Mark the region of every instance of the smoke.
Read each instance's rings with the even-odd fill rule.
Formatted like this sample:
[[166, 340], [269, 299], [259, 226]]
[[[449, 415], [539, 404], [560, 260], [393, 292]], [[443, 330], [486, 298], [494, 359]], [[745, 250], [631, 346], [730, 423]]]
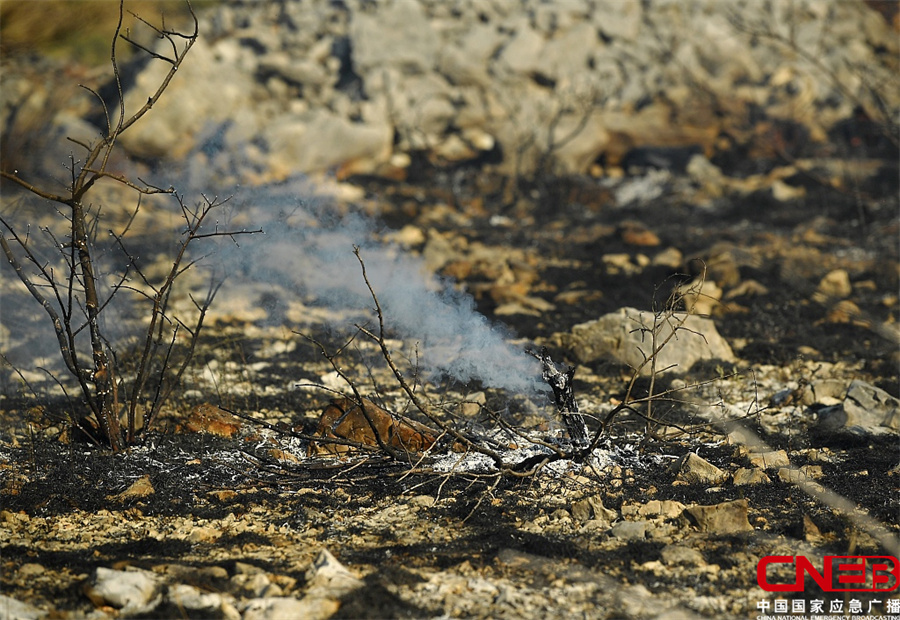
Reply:
[[[429, 271], [420, 257], [400, 247], [378, 241], [379, 226], [375, 220], [357, 212], [342, 212], [332, 201], [317, 195], [302, 181], [246, 190], [250, 194], [237, 210], [241, 223], [253, 228], [261, 226], [266, 234], [241, 239], [239, 248], [225, 249], [213, 260], [244, 280], [277, 284], [280, 295], [297, 295], [333, 310], [336, 322], [348, 312], [375, 308], [353, 248], [357, 246], [382, 311], [388, 334], [415, 348], [420, 373], [431, 379], [448, 377], [465, 384], [478, 380], [483, 386], [534, 397], [548, 389], [541, 377], [540, 362], [507, 341], [512, 336], [504, 326], [493, 324], [477, 311], [472, 297]], [[239, 190], [235, 200], [240, 200], [243, 190]]]

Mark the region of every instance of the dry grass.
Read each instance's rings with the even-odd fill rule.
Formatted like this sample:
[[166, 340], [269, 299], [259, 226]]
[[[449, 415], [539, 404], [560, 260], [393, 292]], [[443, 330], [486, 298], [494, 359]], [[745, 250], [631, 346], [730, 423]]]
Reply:
[[[105, 0], [0, 0], [0, 51], [3, 55], [19, 53], [38, 53], [52, 57], [63, 58], [88, 65], [100, 65], [109, 61], [110, 50], [109, 32], [114, 31], [118, 18], [118, 3]], [[184, 0], [126, 0], [126, 10], [158, 24], [159, 15], [165, 15], [166, 24], [177, 28], [190, 22], [190, 13]], [[136, 21], [133, 15], [127, 13], [124, 27], [132, 27]], [[196, 9], [218, 0], [192, 1]], [[121, 47], [120, 53], [126, 55], [131, 52], [128, 45]]]

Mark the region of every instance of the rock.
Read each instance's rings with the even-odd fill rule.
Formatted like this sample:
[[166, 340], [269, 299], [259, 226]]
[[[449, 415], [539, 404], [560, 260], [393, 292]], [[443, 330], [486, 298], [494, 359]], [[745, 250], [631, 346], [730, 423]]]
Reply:
[[648, 523], [645, 521], [622, 521], [615, 524], [611, 529], [611, 533], [614, 537], [629, 541], [642, 540], [646, 537]]
[[201, 403], [193, 408], [190, 413], [186, 425], [186, 430], [193, 432], [204, 432], [223, 437], [232, 437], [241, 429], [242, 423], [239, 418], [211, 403]]
[[[648, 376], [651, 372], [650, 363], [644, 364], [645, 359], [652, 354], [654, 346], [652, 334], [655, 322], [657, 355], [656, 370], [665, 373], [686, 373], [694, 363], [701, 360], [718, 359], [725, 361], [735, 361], [735, 357], [729, 345], [718, 333], [711, 319], [674, 312], [668, 320], [651, 312], [628, 308], [623, 308], [599, 319], [574, 326], [570, 333], [559, 336], [562, 346], [570, 349], [577, 360], [585, 364], [603, 358], [610, 358], [634, 368], [641, 367], [641, 375]], [[671, 335], [678, 322], [684, 327]], [[660, 345], [672, 335], [666, 346]]]
[[612, 616], [632, 619], [677, 620], [690, 620], [699, 616], [677, 606], [670, 600], [654, 595], [643, 585], [638, 584], [622, 588], [617, 592], [615, 601], [616, 611]]
[[363, 586], [364, 582], [355, 576], [328, 551], [323, 549], [319, 554], [306, 574], [307, 582], [309, 586], [308, 596], [314, 595], [338, 599], [350, 592]]
[[591, 520], [610, 522], [618, 516], [616, 512], [605, 507], [602, 502], [600, 496], [593, 496], [573, 503], [571, 513], [573, 519], [582, 523]]
[[242, 620], [287, 620], [303, 618], [305, 620], [324, 620], [335, 614], [341, 606], [337, 600], [325, 599], [304, 600], [288, 597], [268, 597], [250, 600], [242, 609]]
[[154, 573], [138, 569], [114, 570], [103, 567], [98, 567], [85, 588], [85, 593], [95, 605], [100, 606], [108, 605], [119, 610], [121, 615], [136, 615], [149, 613], [159, 605], [163, 599], [160, 580]]
[[713, 485], [721, 483], [727, 478], [727, 474], [720, 469], [694, 453], [689, 453], [680, 459], [676, 465], [677, 471], [677, 479], [690, 484], [698, 484]]
[[424, 73], [435, 66], [439, 40], [427, 17], [422, 3], [412, 0], [397, 0], [374, 6], [375, 10], [371, 12], [355, 12], [350, 27], [353, 67], [358, 75], [365, 76], [371, 71], [381, 71], [386, 67], [396, 68], [405, 73]]
[[685, 507], [682, 503], [672, 500], [651, 500], [638, 508], [638, 514], [642, 516], [660, 516], [666, 518], [675, 518], [681, 515]]
[[842, 299], [849, 297], [852, 293], [852, 287], [849, 276], [846, 270], [842, 269], [838, 269], [830, 272], [823, 277], [818, 286], [817, 292], [821, 294], [827, 298]]
[[771, 191], [774, 198], [780, 202], [786, 202], [804, 197], [806, 194], [806, 188], [802, 186], [794, 186], [787, 183], [782, 180], [775, 180], [771, 185]]
[[678, 288], [678, 293], [682, 296], [685, 308], [692, 314], [710, 316], [718, 306], [723, 294], [723, 290], [717, 285], [715, 281], [707, 279], [703, 281], [699, 279]]
[[753, 531], [753, 527], [749, 523], [748, 518], [749, 502], [745, 499], [708, 506], [693, 505], [685, 509], [685, 513], [697, 526], [703, 532], [718, 535], [732, 534]]
[[237, 573], [231, 577], [230, 582], [234, 590], [252, 598], [270, 598], [280, 596], [282, 593], [278, 587], [274, 584], [266, 573], [256, 567], [250, 566], [250, 570], [242, 572], [238, 569]]
[[136, 480], [126, 489], [118, 494], [106, 497], [111, 501], [119, 502], [145, 497], [152, 495], [155, 491], [148, 475], [144, 475]]
[[18, 569], [17, 574], [19, 578], [33, 578], [46, 572], [45, 568], [42, 564], [28, 562], [24, 564]]
[[837, 406], [828, 407], [819, 411], [817, 429], [828, 432], [840, 432], [857, 435], [900, 434], [900, 400], [881, 389], [859, 380], [853, 380], [850, 385], [842, 404]]
[[[248, 72], [242, 70], [231, 55], [222, 51], [236, 41], [224, 42], [218, 47], [209, 45], [202, 36], [194, 45], [164, 94], [149, 113], [120, 137], [119, 142], [132, 154], [146, 158], [181, 158], [196, 147], [195, 140], [206, 123], [219, 122], [237, 118], [254, 125], [257, 116], [246, 111], [251, 108], [250, 95], [253, 90], [253, 76]], [[133, 86], [125, 95], [126, 115], [130, 115], [157, 90], [170, 65], [160, 61], [152, 61], [139, 73]], [[171, 45], [164, 41], [159, 43], [158, 52], [167, 55], [172, 55]]]
[[197, 617], [226, 620], [240, 620], [241, 616], [235, 607], [230, 596], [215, 592], [204, 592], [193, 586], [185, 584], [176, 584], [169, 587], [166, 596], [166, 602], [172, 609], [172, 616], [179, 615], [189, 617]]
[[526, 19], [522, 18], [518, 23], [515, 34], [504, 47], [499, 56], [499, 62], [507, 71], [529, 76], [537, 74], [540, 68], [542, 51], [547, 40], [540, 33], [531, 28]]
[[794, 484], [822, 478], [823, 474], [822, 466], [814, 465], [809, 465], [799, 468], [784, 467], [779, 469], [777, 473], [778, 477], [782, 482]]
[[598, 35], [596, 30], [590, 23], [580, 22], [562, 32], [557, 33], [544, 46], [536, 63], [535, 72], [546, 80], [556, 82], [567, 78], [571, 79], [578, 76], [582, 76], [589, 71], [589, 63], [594, 49], [598, 41]]
[[806, 406], [817, 404], [830, 406], [840, 404], [846, 396], [849, 386], [847, 380], [833, 379], [823, 379], [811, 383], [801, 395], [801, 403]]
[[706, 564], [702, 554], [695, 548], [682, 545], [668, 545], [661, 550], [661, 561], [667, 565], [678, 565], [701, 566]]
[[756, 468], [740, 468], [734, 474], [732, 480], [733, 484], [738, 486], [760, 484], [766, 484], [771, 482], [770, 478], [765, 473], [763, 470]]
[[372, 172], [379, 164], [385, 163], [390, 159], [394, 129], [386, 122], [354, 122], [326, 111], [313, 111], [303, 115], [288, 114], [272, 120], [262, 134], [269, 147], [268, 164], [275, 179], [303, 172], [322, 171], [340, 165], [354, 164], [354, 173]]
[[47, 616], [49, 612], [39, 608], [0, 593], [0, 613], [2, 613], [4, 620], [38, 620]]
[[790, 460], [785, 450], [778, 450], [762, 453], [750, 453], [749, 460], [753, 466], [764, 470], [790, 466]]

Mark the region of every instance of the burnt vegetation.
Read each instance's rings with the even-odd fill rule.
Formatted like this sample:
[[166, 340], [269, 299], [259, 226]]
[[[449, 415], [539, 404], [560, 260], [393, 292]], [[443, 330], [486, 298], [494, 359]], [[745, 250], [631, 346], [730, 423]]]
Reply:
[[[227, 199], [204, 196], [194, 204], [172, 187], [162, 188], [119, 173], [111, 163], [120, 137], [143, 118], [161, 98], [199, 36], [197, 17], [190, 11], [193, 28], [182, 32], [135, 17], [142, 26], [151, 30], [164, 45], [148, 48], [123, 27], [125, 4], [121, 1], [110, 53], [115, 106], [111, 108], [99, 92], [84, 86], [102, 107], [105, 129], [94, 141], [86, 142], [69, 137], [72, 148], [66, 167], [68, 179], [62, 192], [44, 187], [14, 169], [0, 171], [5, 187], [22, 189], [38, 200], [19, 212], [4, 212], [0, 218], [0, 246], [9, 265], [47, 316], [57, 340], [60, 354], [80, 396], [71, 400], [69, 423], [94, 440], [118, 452], [134, 442], [139, 432], [152, 427], [162, 407], [175, 390], [191, 360], [208, 309], [216, 295], [219, 284], [212, 280], [204, 294], [191, 298], [194, 313], [175, 312], [169, 303], [179, 278], [196, 264], [192, 246], [203, 239], [228, 238], [259, 231], [221, 229], [210, 224]], [[142, 201], [155, 196], [169, 196], [182, 222], [169, 272], [158, 276], [146, 272], [132, 246], [131, 229], [140, 226]], [[155, 91], [135, 110], [126, 109], [118, 48], [124, 41], [156, 61], [169, 67]], [[125, 207], [94, 202], [95, 189], [106, 180], [130, 189], [136, 197], [121, 226], [109, 215]], [[113, 322], [135, 308], [147, 326], [143, 335], [127, 350], [117, 348]], [[33, 227], [28, 223], [31, 218], [49, 214], [54, 223]], [[68, 395], [63, 377], [52, 377]]]

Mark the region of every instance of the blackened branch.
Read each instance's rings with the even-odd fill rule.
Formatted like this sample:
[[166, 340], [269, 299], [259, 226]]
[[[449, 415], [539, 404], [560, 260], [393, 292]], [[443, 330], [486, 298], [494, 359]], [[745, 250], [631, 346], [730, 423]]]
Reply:
[[542, 377], [553, 390], [557, 410], [561, 417], [575, 446], [579, 448], [587, 446], [589, 442], [588, 429], [583, 417], [579, 412], [575, 398], [572, 383], [576, 368], [568, 366], [565, 372], [560, 372], [545, 348], [540, 353], [530, 352], [533, 356], [540, 360], [543, 368]]

